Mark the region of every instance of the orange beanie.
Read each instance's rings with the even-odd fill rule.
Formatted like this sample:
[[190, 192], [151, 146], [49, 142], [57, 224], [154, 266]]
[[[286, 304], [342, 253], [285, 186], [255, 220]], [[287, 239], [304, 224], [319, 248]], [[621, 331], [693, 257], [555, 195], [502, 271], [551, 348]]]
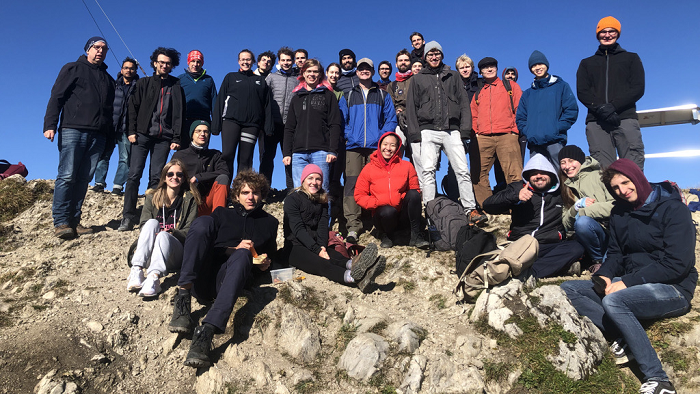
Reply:
[[621, 33], [621, 23], [615, 18], [611, 16], [608, 16], [603, 18], [598, 22], [596, 30], [596, 36], [604, 29], [608, 28], [612, 28], [616, 30], [617, 30], [618, 33]]

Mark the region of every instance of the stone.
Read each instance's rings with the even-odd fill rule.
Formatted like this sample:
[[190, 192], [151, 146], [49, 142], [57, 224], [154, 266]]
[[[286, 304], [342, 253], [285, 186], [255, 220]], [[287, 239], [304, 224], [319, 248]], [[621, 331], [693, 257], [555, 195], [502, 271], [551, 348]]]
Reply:
[[261, 360], [256, 360], [253, 364], [252, 375], [253, 379], [258, 387], [262, 387], [268, 385], [272, 380], [272, 376], [271, 371], [268, 365]]
[[422, 391], [429, 393], [446, 393], [475, 394], [482, 394], [484, 390], [484, 384], [483, 379], [477, 368], [473, 366], [462, 368], [457, 366], [445, 355], [441, 355], [435, 360], [431, 360], [428, 366], [429, 384], [427, 391]]
[[57, 377], [56, 376], [57, 370], [52, 370], [45, 375], [44, 375], [34, 389], [34, 394], [76, 394], [80, 393], [80, 389], [75, 382], [67, 382]]
[[103, 327], [101, 323], [95, 321], [91, 321], [87, 323], [87, 327], [92, 331], [95, 332], [99, 332], [103, 330]]
[[420, 339], [419, 335], [425, 335], [425, 330], [418, 325], [409, 321], [405, 321], [401, 322], [396, 322], [389, 325], [386, 330], [391, 340], [398, 344], [397, 351], [402, 352], [412, 353], [420, 346]]
[[220, 369], [212, 367], [205, 370], [202, 374], [197, 377], [195, 384], [195, 392], [198, 394], [207, 394], [223, 392], [224, 386], [224, 380]]
[[163, 354], [166, 355], [170, 354], [171, 351], [176, 347], [179, 342], [179, 334], [177, 333], [172, 333], [163, 341], [162, 346]]
[[49, 300], [54, 299], [56, 296], [56, 292], [52, 290], [42, 295], [42, 299]]
[[235, 369], [243, 365], [244, 362], [248, 359], [248, 355], [244, 352], [240, 346], [236, 344], [230, 344], [221, 358], [230, 366]]
[[347, 372], [348, 376], [360, 380], [366, 381], [374, 375], [381, 366], [387, 355], [389, 349], [389, 345], [381, 336], [370, 333], [360, 333], [349, 342], [338, 363], [338, 368]]
[[407, 372], [400, 386], [400, 388], [404, 394], [416, 394], [420, 391], [422, 382], [424, 377], [424, 373], [427, 362], [427, 358], [422, 355], [416, 355], [411, 358]]
[[460, 335], [456, 338], [455, 347], [457, 351], [463, 354], [465, 358], [470, 359], [476, 359], [480, 355], [483, 346], [483, 342], [482, 338], [478, 336], [479, 335], [475, 333], [470, 335]]
[[318, 327], [313, 322], [312, 318], [304, 311], [287, 303], [283, 308], [282, 312], [281, 325], [278, 336], [278, 347], [300, 362], [305, 363], [310, 363], [314, 361], [321, 349], [320, 334]]
[[280, 381], [277, 381], [276, 383], [276, 387], [274, 393], [275, 394], [290, 394], [290, 392], [288, 388]]

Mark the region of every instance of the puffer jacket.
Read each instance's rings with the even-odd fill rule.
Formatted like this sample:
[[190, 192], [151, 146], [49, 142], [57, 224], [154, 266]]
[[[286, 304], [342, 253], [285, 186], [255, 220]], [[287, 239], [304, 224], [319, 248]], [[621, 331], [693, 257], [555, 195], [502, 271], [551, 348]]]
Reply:
[[336, 85], [336, 89], [343, 91], [344, 94], [359, 85], [359, 78], [356, 73], [356, 69], [346, 74], [341, 74], [338, 80]]
[[601, 181], [600, 175], [600, 164], [593, 158], [588, 156], [582, 165], [577, 175], [564, 180], [564, 184], [568, 187], [577, 199], [588, 197], [594, 199], [596, 203], [576, 211], [573, 205], [568, 208], [564, 207], [563, 212], [563, 223], [567, 231], [573, 231], [577, 213], [580, 216], [588, 216], [606, 225], [613, 207], [614, 199]]
[[127, 133], [127, 126], [128, 102], [130, 97], [134, 90], [135, 85], [139, 77], [137, 73], [129, 85], [125, 84], [123, 76], [119, 72], [115, 85], [115, 95], [113, 105], [113, 127], [115, 133]]
[[278, 124], [282, 124], [286, 123], [289, 106], [293, 96], [293, 90], [299, 83], [293, 67], [286, 73], [281, 70], [269, 74], [266, 78], [266, 82], [268, 85], [271, 92], [272, 115], [275, 123]]
[[691, 303], [698, 279], [698, 273], [695, 267], [695, 255], [696, 233], [689, 209], [683, 203], [677, 190], [667, 182], [652, 184], [652, 191], [643, 206], [635, 210], [628, 203], [616, 202], [610, 217], [610, 241], [605, 262], [594, 275], [611, 278], [620, 277], [626, 287], [650, 283], [660, 283], [672, 285]]
[[388, 93], [379, 89], [374, 82], [365, 97], [360, 85], [354, 87], [341, 98], [339, 104], [344, 127], [344, 135], [346, 142], [346, 149], [368, 148], [373, 149], [377, 144], [381, 135], [388, 131], [395, 131], [397, 124], [396, 114], [392, 99]]
[[[511, 105], [511, 100], [508, 92], [500, 79], [498, 77], [490, 83], [485, 81], [483, 86], [478, 95], [478, 101], [476, 96], [471, 100], [471, 107], [472, 125], [476, 134], [488, 135], [492, 135], [513, 133], [517, 134], [518, 130], [515, 120], [515, 114]], [[517, 112], [520, 99], [522, 95], [522, 91], [520, 87], [517, 83], [510, 81], [513, 94], [512, 98], [515, 111]]]
[[[370, 155], [370, 161], [362, 170], [357, 179], [354, 194], [355, 200], [360, 207], [370, 210], [374, 210], [381, 206], [391, 206], [400, 211], [401, 203], [408, 190], [420, 190], [417, 174], [413, 165], [409, 162], [401, 159], [400, 155], [401, 145], [401, 138], [395, 132], [386, 132], [380, 139], [377, 150]], [[381, 140], [390, 135], [395, 136], [399, 142], [399, 146], [394, 154], [389, 160], [385, 160], [381, 153]]]
[[576, 121], [578, 116], [578, 105], [570, 87], [564, 80], [557, 76], [550, 75], [545, 78], [534, 80], [529, 88], [522, 95], [517, 108], [516, 120], [517, 126], [521, 134], [527, 137], [528, 146], [538, 146], [556, 143], [567, 144], [567, 132]]
[[284, 213], [283, 220], [283, 231], [286, 245], [290, 244], [295, 245], [303, 246], [316, 254], [320, 252], [322, 247], [327, 247], [329, 234], [328, 227], [328, 206], [314, 201], [304, 192], [297, 189], [285, 198], [283, 206]]
[[539, 170], [549, 173], [553, 185], [547, 190], [541, 192], [530, 187], [533, 195], [528, 201], [523, 202], [519, 201], [519, 193], [522, 188], [530, 186], [524, 181], [518, 181], [507, 185], [506, 189], [486, 199], [483, 204], [484, 211], [491, 214], [504, 214], [511, 210], [511, 217], [512, 221], [508, 235], [508, 240], [514, 241], [527, 234], [533, 235], [542, 244], [560, 242], [566, 237], [562, 220], [562, 201], [557, 174], [549, 160], [540, 154], [536, 154], [526, 164], [522, 174], [523, 180], [530, 180], [526, 173], [532, 170]]

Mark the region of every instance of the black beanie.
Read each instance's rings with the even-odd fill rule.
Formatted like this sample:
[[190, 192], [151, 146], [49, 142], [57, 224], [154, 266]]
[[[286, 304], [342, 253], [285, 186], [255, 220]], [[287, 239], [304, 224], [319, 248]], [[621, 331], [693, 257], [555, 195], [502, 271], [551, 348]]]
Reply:
[[585, 155], [583, 151], [578, 146], [574, 145], [567, 145], [561, 149], [558, 155], [559, 162], [565, 158], [569, 158], [577, 161], [582, 164], [585, 162]]
[[352, 56], [354, 62], [355, 61], [357, 60], [355, 53], [351, 50], [346, 48], [339, 51], [339, 58], [341, 65], [343, 56], [348, 55]]
[[489, 65], [493, 65], [498, 66], [498, 63], [496, 59], [492, 57], [485, 57], [478, 62], [478, 69], [480, 70], [485, 67]]
[[84, 47], [84, 51], [86, 52], [97, 42], [102, 42], [106, 45], [108, 45], [105, 39], [101, 37], [97, 36], [96, 36], [89, 38]]

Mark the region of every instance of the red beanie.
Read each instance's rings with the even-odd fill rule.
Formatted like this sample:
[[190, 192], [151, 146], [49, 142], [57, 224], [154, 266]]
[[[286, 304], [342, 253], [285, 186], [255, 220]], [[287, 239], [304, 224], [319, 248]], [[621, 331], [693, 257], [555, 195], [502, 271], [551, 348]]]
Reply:
[[190, 51], [187, 57], [187, 61], [188, 63], [194, 60], [198, 60], [197, 59], [202, 61], [202, 63], [204, 62], [204, 58], [202, 53], [200, 51], [196, 50], [191, 50], [193, 51]]
[[[631, 160], [625, 158], [621, 158], [612, 163], [608, 168], [620, 173], [630, 179], [630, 180], [635, 186], [637, 194], [637, 200], [632, 204], [635, 210], [641, 208], [648, 198], [652, 191], [652, 187], [638, 165]], [[619, 201], [623, 201], [612, 189], [607, 183], [606, 187], [614, 198]]]

